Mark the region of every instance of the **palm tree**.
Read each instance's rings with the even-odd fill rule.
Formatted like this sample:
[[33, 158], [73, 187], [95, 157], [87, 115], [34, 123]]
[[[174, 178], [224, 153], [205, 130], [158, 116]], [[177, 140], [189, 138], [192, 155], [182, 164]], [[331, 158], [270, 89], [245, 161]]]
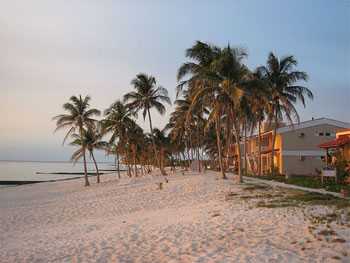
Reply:
[[[74, 161], [74, 164], [82, 157], [83, 153], [83, 148], [87, 149], [94, 163], [96, 171], [97, 179], [97, 183], [100, 183], [100, 180], [98, 167], [93, 153], [94, 149], [100, 149], [107, 150], [108, 144], [107, 142], [103, 141], [101, 141], [102, 137], [103, 136], [96, 131], [97, 130], [87, 129], [88, 130], [83, 129], [83, 138], [76, 134], [73, 134], [72, 136], [74, 140], [70, 143], [69, 142], [69, 146], [80, 146], [81, 148], [74, 152], [70, 159], [70, 161]], [[84, 147], [81, 147], [82, 145], [82, 141]]]
[[[215, 121], [218, 147], [218, 155], [221, 173], [221, 179], [226, 179], [222, 157], [221, 146], [221, 140], [220, 139], [222, 118], [225, 112], [231, 116], [237, 142], [239, 142], [239, 129], [237, 121], [239, 109], [239, 102], [243, 93], [241, 83], [245, 81], [246, 75], [249, 71], [245, 66], [241, 64], [241, 61], [246, 55], [244, 51], [238, 48], [231, 49], [230, 44], [224, 49], [197, 41], [195, 46], [187, 50], [187, 56], [197, 61], [199, 63], [186, 63], [182, 65], [178, 71], [178, 79], [182, 79], [187, 74], [193, 75], [189, 80], [181, 82], [178, 87], [178, 91], [182, 89], [185, 84], [190, 85], [194, 82], [197, 89], [192, 103], [192, 107], [200, 100], [208, 105], [211, 110], [208, 121]], [[239, 168], [238, 181], [242, 183], [241, 160], [241, 151], [238, 143]], [[226, 127], [228, 130], [232, 127]]]
[[[118, 141], [118, 147], [120, 150], [124, 149], [124, 160], [128, 162], [127, 138], [127, 128], [129, 124], [132, 120], [133, 115], [125, 106], [120, 100], [117, 100], [107, 109], [104, 112], [105, 119], [101, 120], [101, 125], [103, 134], [111, 133], [111, 137], [108, 143], [111, 145], [117, 141]], [[128, 172], [129, 174], [129, 169]]]
[[142, 142], [143, 135], [143, 131], [141, 127], [137, 124], [136, 125], [136, 121], [132, 120], [132, 121], [128, 123], [127, 129], [126, 134], [127, 132], [127, 141], [130, 146], [131, 146], [133, 159], [134, 167], [134, 174], [136, 178], [138, 176], [137, 167], [137, 160], [136, 162], [137, 156], [136, 157], [137, 151], [137, 149], [140, 145]]
[[161, 169], [160, 160], [158, 155], [153, 133], [152, 122], [150, 113], [150, 109], [154, 107], [160, 114], [165, 114], [165, 106], [160, 102], [166, 102], [171, 105], [171, 102], [166, 89], [161, 86], [156, 87], [156, 81], [155, 77], [140, 73], [131, 82], [135, 90], [126, 94], [124, 97], [125, 102], [132, 100], [127, 106], [136, 113], [143, 108], [143, 119], [145, 120], [147, 114], [149, 118], [150, 131], [154, 148], [154, 151], [158, 166], [160, 168], [162, 175], [165, 175], [165, 170]]
[[270, 108], [269, 101], [270, 96], [269, 91], [267, 87], [267, 83], [258, 70], [253, 73], [252, 79], [247, 83], [248, 89], [250, 96], [249, 96], [251, 104], [250, 103], [251, 111], [253, 115], [253, 129], [257, 126], [258, 132], [258, 154], [257, 171], [259, 177], [261, 174], [261, 125], [267, 115], [271, 115], [269, 113]]
[[159, 154], [161, 166], [162, 170], [164, 170], [164, 165], [165, 159], [167, 159], [170, 154], [170, 141], [168, 135], [167, 137], [164, 130], [160, 130], [156, 128], [153, 130], [154, 134], [155, 140], [157, 147], [159, 150]]
[[115, 167], [117, 171], [119, 178], [121, 178], [120, 169], [120, 164], [121, 146], [122, 145], [119, 140], [117, 143], [113, 143], [113, 144], [108, 143], [108, 146], [107, 155], [109, 155], [111, 154], [115, 156]]
[[292, 118], [299, 122], [299, 116], [293, 104], [300, 100], [305, 108], [305, 100], [304, 96], [305, 94], [311, 99], [313, 99], [313, 94], [308, 88], [296, 85], [293, 84], [299, 81], [307, 81], [308, 77], [307, 73], [295, 70], [298, 63], [293, 56], [283, 56], [280, 60], [270, 51], [266, 65], [267, 66], [261, 66], [257, 69], [267, 82], [269, 91], [271, 95], [270, 100], [272, 111], [271, 109], [274, 129], [272, 145], [271, 160], [270, 166], [272, 171], [274, 164], [274, 156], [277, 126], [278, 124], [278, 119], [283, 119], [283, 112], [291, 124], [293, 124]]
[[70, 102], [64, 104], [62, 108], [70, 113], [68, 114], [61, 114], [54, 117], [53, 116], [53, 120], [56, 120], [56, 127], [55, 131], [66, 128], [70, 128], [64, 138], [63, 145], [69, 135], [74, 134], [76, 129], [78, 129], [80, 135], [81, 141], [82, 153], [84, 165], [85, 186], [89, 186], [89, 181], [88, 181], [86, 164], [85, 149], [83, 141], [83, 127], [94, 129], [97, 121], [91, 117], [100, 115], [100, 111], [96, 109], [89, 109], [89, 101], [91, 100], [90, 96], [86, 96], [83, 100], [80, 94], [79, 97], [73, 96], [70, 97]]

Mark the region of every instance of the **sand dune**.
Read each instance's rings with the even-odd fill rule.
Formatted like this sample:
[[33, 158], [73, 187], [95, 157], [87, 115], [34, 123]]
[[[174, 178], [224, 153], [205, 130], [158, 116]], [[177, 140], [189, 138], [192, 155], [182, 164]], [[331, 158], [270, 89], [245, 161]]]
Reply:
[[[248, 192], [244, 190], [245, 184], [237, 184], [235, 180], [217, 180], [219, 174], [211, 172], [206, 174], [188, 173], [184, 175], [178, 173], [167, 176], [169, 183], [163, 182], [163, 190], [157, 190], [157, 183], [164, 181], [162, 176], [148, 176], [136, 178], [127, 184], [127, 178], [119, 179], [116, 174], [102, 175], [102, 182], [86, 188], [82, 187], [82, 179], [51, 183], [44, 183], [5, 188], [0, 189], [1, 224], [0, 229], [1, 246], [0, 250], [1, 262], [349, 262], [349, 243], [350, 229], [345, 219], [343, 225], [332, 222], [331, 227], [337, 234], [326, 238], [314, 234], [325, 225], [319, 225], [317, 229], [310, 230], [311, 223], [307, 215], [328, 213], [327, 208], [317, 207], [288, 207], [271, 209], [263, 207], [256, 207], [257, 200], [243, 197], [249, 195], [259, 195], [260, 191]], [[265, 191], [275, 194], [287, 194], [293, 190], [274, 188]], [[332, 242], [335, 238], [345, 239], [346, 243]], [[227, 198], [229, 192], [233, 198]]]

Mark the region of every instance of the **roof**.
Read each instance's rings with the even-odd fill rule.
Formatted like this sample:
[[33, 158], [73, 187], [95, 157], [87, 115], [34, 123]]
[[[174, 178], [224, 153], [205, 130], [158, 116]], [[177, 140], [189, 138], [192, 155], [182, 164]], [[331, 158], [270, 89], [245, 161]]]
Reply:
[[332, 148], [341, 146], [347, 143], [350, 143], [350, 137], [346, 136], [348, 137], [340, 137], [332, 141], [321, 144], [316, 147], [323, 148]]
[[277, 129], [277, 134], [285, 133], [286, 132], [293, 131], [297, 130], [311, 127], [321, 125], [326, 124], [342, 128], [347, 129], [349, 129], [350, 127], [350, 123], [348, 123], [323, 117], [322, 118], [316, 119], [311, 120], [294, 124], [295, 125], [290, 125], [283, 127]]
[[345, 131], [350, 131], [350, 128], [346, 129], [344, 129], [335, 131], [336, 133], [347, 132]]

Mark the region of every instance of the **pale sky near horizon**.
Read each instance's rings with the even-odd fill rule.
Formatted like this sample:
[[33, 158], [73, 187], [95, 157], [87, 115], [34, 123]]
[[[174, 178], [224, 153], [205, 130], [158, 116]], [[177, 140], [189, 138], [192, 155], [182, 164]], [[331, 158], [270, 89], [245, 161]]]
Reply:
[[[323, 116], [334, 119], [349, 122], [350, 84], [350, 1], [301, 0], [235, 1], [120, 1], [31, 1], [1, 0], [0, 5], [0, 160], [68, 160], [74, 148], [67, 146], [61, 147], [65, 132], [52, 133], [56, 125], [50, 118], [63, 112], [62, 105], [73, 95], [88, 95], [92, 97], [91, 106], [102, 111], [132, 89], [130, 82], [138, 73], [143, 72], [155, 76], [159, 85], [164, 86], [169, 92], [171, 99], [175, 101], [176, 73], [180, 65], [186, 61], [185, 50], [193, 45], [196, 39], [223, 47], [228, 43], [246, 48], [249, 57], [243, 62], [252, 70], [266, 63], [268, 52], [273, 51], [277, 56], [294, 55], [299, 63], [298, 69], [309, 74], [309, 82], [301, 84], [311, 89], [315, 97], [313, 101], [307, 100], [306, 110], [298, 104], [299, 113], [302, 121]], [[168, 121], [172, 108], [168, 107], [164, 117], [152, 112], [154, 126], [162, 129]], [[147, 131], [149, 122], [144, 122], [140, 116], [138, 122]], [[101, 152], [99, 159], [104, 160]]]

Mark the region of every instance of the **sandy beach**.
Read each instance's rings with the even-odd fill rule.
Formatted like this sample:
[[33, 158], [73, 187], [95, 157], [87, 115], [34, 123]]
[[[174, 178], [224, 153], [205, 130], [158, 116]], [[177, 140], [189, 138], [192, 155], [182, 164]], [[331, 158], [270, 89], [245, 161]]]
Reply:
[[[90, 178], [91, 187], [83, 187], [83, 179], [9, 187], [0, 189], [0, 262], [7, 262], [350, 262], [349, 239], [350, 235], [349, 210], [337, 210], [333, 207], [300, 205], [272, 208], [261, 206], [262, 202], [268, 203], [272, 199], [292, 195], [301, 191], [262, 185], [258, 187], [247, 179], [244, 184], [237, 184], [234, 175], [229, 175], [229, 180], [218, 180], [219, 173], [208, 171], [205, 175], [192, 172], [169, 174], [165, 183], [164, 177], [153, 175], [129, 179], [125, 177], [120, 180], [116, 174], [102, 175], [100, 184], [95, 184], [95, 178]], [[335, 220], [315, 223], [315, 219], [334, 213], [343, 214]], [[328, 235], [318, 234], [327, 229], [334, 231]], [[161, 181], [163, 190], [157, 189]]]

